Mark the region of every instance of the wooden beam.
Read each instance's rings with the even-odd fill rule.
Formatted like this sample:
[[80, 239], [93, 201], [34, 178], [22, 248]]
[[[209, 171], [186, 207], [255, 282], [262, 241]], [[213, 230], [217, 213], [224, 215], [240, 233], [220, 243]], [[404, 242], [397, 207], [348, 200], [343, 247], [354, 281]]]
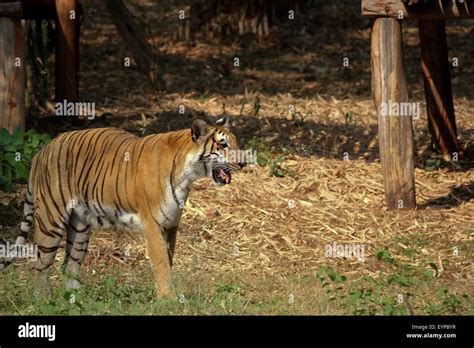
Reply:
[[448, 59], [448, 50], [444, 20], [419, 20], [419, 27], [420, 43], [422, 59], [422, 68], [427, 109], [428, 123], [431, 134], [433, 147], [441, 152], [445, 160], [450, 160], [455, 152], [459, 159], [459, 149], [457, 141], [457, 134], [451, 84], [450, 67]]
[[0, 128], [7, 128], [10, 133], [17, 129], [24, 129], [25, 123], [25, 41], [23, 31], [20, 19], [4, 18], [0, 18]]
[[416, 207], [415, 195], [414, 162], [412, 116], [402, 116], [391, 112], [391, 105], [399, 105], [408, 102], [407, 84], [404, 71], [403, 60], [401, 22], [392, 18], [379, 18], [374, 21], [371, 39], [372, 89], [379, 120], [379, 138], [380, 156], [383, 174], [386, 201], [388, 209], [412, 209]]
[[474, 18], [474, 7], [471, 0], [437, 0], [419, 1], [411, 5], [401, 0], [362, 0], [361, 5], [362, 16], [371, 18], [386, 17], [391, 17], [399, 19], [437, 19], [460, 18]]

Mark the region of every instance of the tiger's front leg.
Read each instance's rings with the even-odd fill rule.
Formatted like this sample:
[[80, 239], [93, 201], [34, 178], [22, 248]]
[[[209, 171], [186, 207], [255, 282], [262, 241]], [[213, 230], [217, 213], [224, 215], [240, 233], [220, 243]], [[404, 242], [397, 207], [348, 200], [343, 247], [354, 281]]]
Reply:
[[168, 244], [165, 238], [166, 232], [164, 228], [160, 226], [158, 222], [151, 218], [144, 222], [144, 235], [148, 254], [153, 271], [155, 276], [157, 289], [157, 298], [168, 297], [172, 296], [171, 275], [171, 266], [168, 247]]

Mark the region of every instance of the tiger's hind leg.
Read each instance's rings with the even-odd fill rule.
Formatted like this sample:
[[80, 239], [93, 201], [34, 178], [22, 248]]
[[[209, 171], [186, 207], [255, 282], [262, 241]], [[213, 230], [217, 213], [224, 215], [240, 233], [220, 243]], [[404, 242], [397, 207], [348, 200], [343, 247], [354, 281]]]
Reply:
[[[20, 246], [25, 244], [32, 226], [34, 222], [34, 200], [33, 196], [31, 192], [31, 186], [32, 185], [28, 184], [26, 197], [23, 210], [23, 218], [18, 226], [19, 230], [19, 234], [15, 242], [15, 246]], [[15, 257], [0, 257], [0, 270], [4, 269], [7, 266], [14, 261]], [[1, 239], [0, 244], [5, 244]]]
[[80, 287], [80, 283], [78, 279], [81, 265], [85, 258], [87, 251], [90, 236], [91, 226], [85, 222], [81, 221], [77, 214], [73, 213], [67, 227], [67, 238], [65, 262], [66, 266], [64, 270], [65, 275], [69, 278], [66, 282], [66, 289], [76, 289]]
[[53, 263], [55, 258], [62, 238], [66, 232], [64, 221], [60, 221], [62, 217], [56, 218], [49, 217], [46, 207], [39, 202], [35, 202], [35, 212], [34, 216], [35, 220], [34, 227], [34, 240], [37, 247], [37, 255], [36, 259], [32, 261], [31, 266], [33, 277], [37, 287], [38, 294], [43, 297], [49, 297], [51, 294], [51, 289], [49, 281], [49, 268]]
[[15, 243], [16, 245], [20, 245], [24, 244], [27, 238], [31, 228], [33, 224], [34, 216], [34, 198], [31, 191], [31, 184], [28, 184], [27, 189], [26, 197], [24, 205], [24, 209], [23, 218], [19, 226], [20, 233]]

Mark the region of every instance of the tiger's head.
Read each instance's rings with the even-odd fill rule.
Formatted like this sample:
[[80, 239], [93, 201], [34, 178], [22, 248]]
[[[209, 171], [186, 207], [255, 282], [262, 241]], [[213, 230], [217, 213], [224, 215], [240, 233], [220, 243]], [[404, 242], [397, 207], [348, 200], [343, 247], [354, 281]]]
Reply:
[[230, 184], [233, 171], [241, 170], [246, 164], [245, 156], [244, 152], [240, 150], [236, 137], [230, 129], [230, 123], [228, 117], [224, 116], [216, 121], [212, 126], [203, 120], [197, 118], [193, 123], [191, 129], [193, 142], [199, 147], [198, 151], [196, 167], [199, 172], [200, 176], [210, 177], [217, 186]]

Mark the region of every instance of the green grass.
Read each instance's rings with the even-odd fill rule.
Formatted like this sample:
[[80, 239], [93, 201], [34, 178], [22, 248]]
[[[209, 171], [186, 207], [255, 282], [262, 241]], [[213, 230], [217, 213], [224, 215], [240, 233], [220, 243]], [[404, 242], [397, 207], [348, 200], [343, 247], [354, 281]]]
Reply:
[[[39, 301], [33, 294], [34, 288], [26, 270], [19, 267], [11, 267], [2, 274], [2, 285], [0, 289], [0, 315], [7, 315], [120, 315], [202, 315], [273, 314], [307, 314], [308, 309], [312, 312], [322, 310], [318, 297], [302, 299], [293, 294], [294, 301], [289, 301], [291, 292], [285, 291], [281, 292], [271, 288], [275, 286], [276, 282], [264, 280], [261, 284], [249, 286], [239, 280], [224, 276], [214, 283], [210, 277], [193, 275], [188, 277], [179, 274], [175, 275], [176, 297], [171, 299], [157, 299], [151, 271], [145, 269], [133, 275], [121, 275], [117, 269], [102, 273], [98, 272], [84, 276], [85, 285], [78, 291], [67, 291], [61, 285], [64, 279], [56, 269], [52, 276], [53, 296], [47, 301]], [[280, 281], [279, 290], [285, 281]], [[269, 296], [268, 290], [274, 295]], [[262, 295], [256, 295], [255, 290]], [[310, 308], [304, 307], [310, 304]]]
[[[287, 277], [276, 275], [265, 277], [237, 274], [199, 272], [190, 274], [179, 270], [174, 274], [175, 296], [169, 299], [157, 299], [151, 270], [144, 266], [125, 273], [121, 268], [85, 269], [82, 278], [84, 285], [79, 291], [66, 291], [63, 286], [64, 278], [56, 267], [52, 272], [53, 296], [47, 301], [40, 301], [33, 295], [34, 287], [24, 266], [11, 266], [0, 274], [0, 315], [235, 315], [398, 315], [421, 314], [434, 315], [473, 314], [472, 300], [464, 290], [450, 290], [449, 283], [436, 278], [420, 269], [407, 270], [401, 266], [393, 266], [397, 261], [387, 252], [382, 250], [377, 255], [381, 265], [386, 265], [377, 276], [351, 277], [342, 275], [330, 267], [323, 267], [313, 274]], [[404, 300], [400, 302], [400, 294]]]

